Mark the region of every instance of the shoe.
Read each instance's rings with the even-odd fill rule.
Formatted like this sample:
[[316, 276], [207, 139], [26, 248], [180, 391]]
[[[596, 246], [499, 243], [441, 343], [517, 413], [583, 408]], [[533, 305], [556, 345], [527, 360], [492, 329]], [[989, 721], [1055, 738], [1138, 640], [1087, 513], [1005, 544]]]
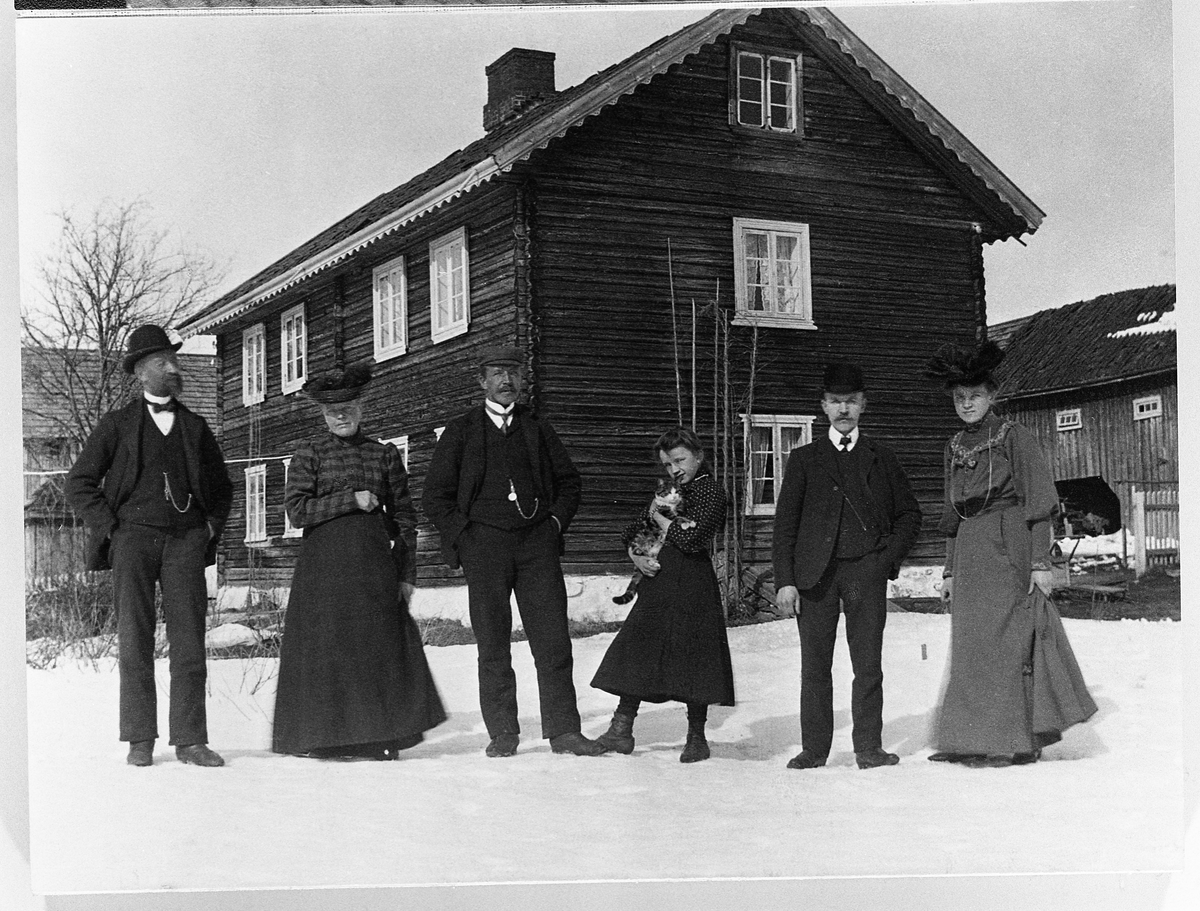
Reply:
[[594, 741], [600, 744], [608, 751], [628, 755], [632, 753], [635, 743], [632, 731], [634, 716], [616, 712], [612, 717], [609, 729]]
[[567, 753], [579, 756], [596, 756], [604, 754], [607, 750], [605, 746], [597, 741], [591, 740], [578, 732], [572, 732], [559, 735], [550, 739], [551, 752], [563, 754]]
[[826, 757], [817, 755], [805, 749], [790, 760], [787, 764], [787, 768], [792, 769], [810, 769], [824, 766], [826, 762]]
[[684, 748], [680, 756], [680, 763], [692, 763], [705, 760], [711, 757], [710, 748], [705, 736], [703, 726], [695, 726], [689, 725], [688, 733]]
[[516, 753], [519, 740], [518, 734], [502, 733], [493, 737], [485, 749], [485, 755], [490, 758], [499, 758], [512, 756]]
[[929, 761], [937, 762], [958, 763], [964, 763], [969, 760], [983, 758], [982, 754], [975, 754], [948, 752], [936, 752], [928, 757]]
[[225, 764], [223, 758], [204, 743], [176, 746], [176, 755], [178, 760], [186, 764], [193, 764], [205, 767], [219, 767]]
[[130, 742], [129, 751], [127, 757], [127, 763], [132, 766], [139, 767], [147, 767], [153, 765], [153, 752], [155, 740], [147, 740], [145, 741]]
[[877, 747], [866, 751], [856, 752], [856, 761], [859, 769], [868, 769], [898, 764], [900, 758], [897, 754], [886, 752], [881, 748]]
[[1041, 749], [1036, 749], [1030, 752], [1014, 754], [1012, 758], [1012, 764], [1016, 765], [1031, 764], [1036, 762], [1040, 759], [1041, 753]]

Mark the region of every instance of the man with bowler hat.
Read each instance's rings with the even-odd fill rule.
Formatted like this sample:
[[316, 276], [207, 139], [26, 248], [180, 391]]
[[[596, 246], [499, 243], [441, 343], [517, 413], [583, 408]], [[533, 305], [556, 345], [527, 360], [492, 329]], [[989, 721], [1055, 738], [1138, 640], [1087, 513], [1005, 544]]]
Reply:
[[130, 742], [127, 763], [136, 766], [151, 766], [158, 730], [154, 662], [156, 581], [160, 587], [169, 649], [170, 694], [169, 733], [179, 761], [202, 766], [222, 766], [224, 760], [207, 746], [205, 628], [207, 601], [205, 566], [215, 562], [216, 546], [231, 506], [232, 488], [221, 451], [206, 421], [176, 399], [184, 387], [176, 352], [182, 343], [172, 343], [161, 326], [149, 324], [136, 328], [129, 337], [123, 369], [138, 378], [143, 394], [101, 418], [67, 476], [66, 494], [73, 509], [81, 516], [89, 531], [87, 570], [111, 569], [118, 628], [120, 692], [120, 740]]
[[797, 617], [801, 647], [801, 719], [802, 751], [787, 763], [790, 769], [823, 767], [831, 747], [833, 732], [832, 663], [840, 612], [846, 615], [846, 635], [854, 674], [852, 694], [853, 747], [860, 770], [898, 763], [899, 757], [882, 749], [883, 676], [881, 662], [888, 579], [897, 578], [900, 564], [918, 536], [922, 516], [905, 474], [892, 451], [860, 431], [858, 422], [867, 405], [862, 369], [844, 361], [825, 369], [821, 407], [830, 423], [827, 433], [790, 453], [776, 507], [773, 544], [773, 564], [779, 609]]
[[479, 361], [477, 377], [485, 402], [449, 422], [437, 444], [424, 482], [423, 511], [440, 531], [443, 559], [452, 568], [462, 567], [468, 588], [470, 620], [477, 640], [480, 705], [490, 741], [484, 753], [491, 758], [513, 756], [519, 741], [516, 681], [511, 659], [512, 618], [510, 600], [514, 592], [537, 672], [542, 732], [556, 754], [600, 755], [605, 747], [582, 735], [572, 674], [573, 660], [568, 630], [566, 589], [559, 560], [564, 535], [579, 505], [581, 477], [552, 427], [518, 402], [523, 383], [523, 354], [518, 348], [500, 347], [487, 350]]

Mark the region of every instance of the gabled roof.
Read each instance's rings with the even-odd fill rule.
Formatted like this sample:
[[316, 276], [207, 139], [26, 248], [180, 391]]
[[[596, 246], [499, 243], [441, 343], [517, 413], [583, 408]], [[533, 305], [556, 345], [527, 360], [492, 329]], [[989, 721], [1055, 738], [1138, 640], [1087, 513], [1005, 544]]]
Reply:
[[[589, 118], [764, 10], [746, 8], [720, 10], [654, 43], [617, 64], [562, 92], [450, 156], [392, 191], [385, 192], [232, 290], [185, 322], [179, 330], [188, 335], [209, 330], [324, 269], [512, 167]], [[941, 165], [950, 178], [977, 199], [983, 195], [1011, 216], [995, 235], [999, 239], [1036, 231], [1045, 214], [931, 105], [829, 11], [822, 8], [793, 9], [781, 8], [768, 11], [789, 18], [796, 27], [816, 27], [840, 50], [848, 67], [868, 75], [856, 85], [866, 98], [916, 141], [919, 148]]]
[[1079, 389], [1176, 371], [1177, 365], [1175, 320], [1176, 286], [1162, 285], [1119, 292], [1041, 312], [989, 328], [989, 339], [1007, 339], [1006, 356], [996, 373], [1008, 399]]

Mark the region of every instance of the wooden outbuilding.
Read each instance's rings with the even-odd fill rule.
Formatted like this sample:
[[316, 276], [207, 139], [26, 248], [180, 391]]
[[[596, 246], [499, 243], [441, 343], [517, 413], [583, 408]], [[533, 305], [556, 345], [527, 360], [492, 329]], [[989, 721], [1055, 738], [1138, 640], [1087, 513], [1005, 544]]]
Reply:
[[[921, 373], [935, 341], [975, 341], [986, 326], [983, 246], [1034, 232], [1044, 213], [941, 115], [827, 9], [770, 8], [716, 11], [569, 89], [555, 88], [553, 53], [517, 47], [486, 68], [489, 91], [482, 138], [346, 217], [212, 303], [181, 329], [217, 334], [225, 452], [245, 464], [226, 540], [227, 583], [287, 584], [299, 544], [281, 505], [289, 455], [300, 441], [323, 430], [319, 413], [297, 392], [309, 372], [373, 360], [377, 378], [366, 407], [365, 430], [402, 445], [417, 494], [440, 427], [481, 398], [474, 367], [483, 347], [514, 343], [529, 354], [529, 402], [555, 425], [585, 478], [583, 506], [569, 536], [564, 567], [574, 574], [629, 571], [618, 531], [648, 500], [656, 471], [649, 449], [659, 432], [683, 419], [710, 441], [718, 475], [735, 502], [728, 541], [741, 540], [739, 559], [759, 564], [767, 558], [777, 482], [790, 449], [826, 429], [818, 406], [822, 369], [833, 359], [854, 359], [866, 369], [871, 404], [863, 425], [896, 449], [927, 509], [926, 532], [912, 559], [938, 561], [941, 546], [932, 533], [942, 486], [941, 454], [954, 414]], [[436, 531], [421, 524], [421, 583], [454, 580], [437, 557]]]
[[[1132, 532], [1137, 502], [1144, 502], [1146, 527], [1141, 531], [1153, 561], [1177, 560], [1179, 543], [1178, 393], [1175, 285], [1161, 285], [1118, 292], [1040, 312], [989, 328], [989, 337], [1007, 350], [997, 375], [1002, 387], [1004, 413], [1035, 431], [1051, 457], [1058, 482], [1099, 477], [1119, 496], [1123, 527]], [[1116, 528], [1074, 528], [1074, 532], [1109, 532]]]

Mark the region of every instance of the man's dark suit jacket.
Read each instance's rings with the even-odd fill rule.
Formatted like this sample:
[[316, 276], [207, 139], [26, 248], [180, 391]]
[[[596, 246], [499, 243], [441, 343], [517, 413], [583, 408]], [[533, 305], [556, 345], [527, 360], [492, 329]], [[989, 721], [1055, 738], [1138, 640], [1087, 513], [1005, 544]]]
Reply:
[[[803, 591], [819, 582], [833, 555], [842, 508], [842, 483], [836, 461], [839, 453], [824, 432], [819, 440], [793, 450], [789, 457], [776, 507], [773, 542], [773, 563], [776, 591], [789, 584]], [[904, 471], [889, 448], [872, 440], [861, 431], [855, 449], [864, 446], [868, 457], [867, 487], [882, 525], [883, 562], [889, 567], [889, 578], [896, 579], [901, 562], [913, 545], [920, 530], [921, 513]]]
[[[469, 511], [483, 484], [485, 468], [485, 434], [490, 421], [482, 404], [449, 422], [437, 444], [425, 480], [422, 502], [423, 512], [439, 530], [444, 561], [453, 569], [460, 566], [456, 541], [469, 521]], [[514, 408], [513, 427], [524, 436], [541, 496], [548, 500], [550, 514], [557, 519], [560, 533], [565, 533], [579, 506], [581, 489], [581, 479], [565, 448], [550, 425], [535, 418], [526, 406], [518, 405]]]
[[[140, 445], [143, 422], [151, 420], [145, 400], [140, 394], [133, 402], [103, 415], [67, 476], [65, 491], [70, 505], [89, 528], [86, 570], [109, 570], [109, 537], [118, 524], [117, 512], [136, 488], [140, 462]], [[193, 498], [212, 530], [206, 557], [206, 566], [215, 562], [217, 545], [231, 507], [232, 489], [220, 447], [205, 420], [178, 402], [174, 417], [182, 437], [189, 483]]]

